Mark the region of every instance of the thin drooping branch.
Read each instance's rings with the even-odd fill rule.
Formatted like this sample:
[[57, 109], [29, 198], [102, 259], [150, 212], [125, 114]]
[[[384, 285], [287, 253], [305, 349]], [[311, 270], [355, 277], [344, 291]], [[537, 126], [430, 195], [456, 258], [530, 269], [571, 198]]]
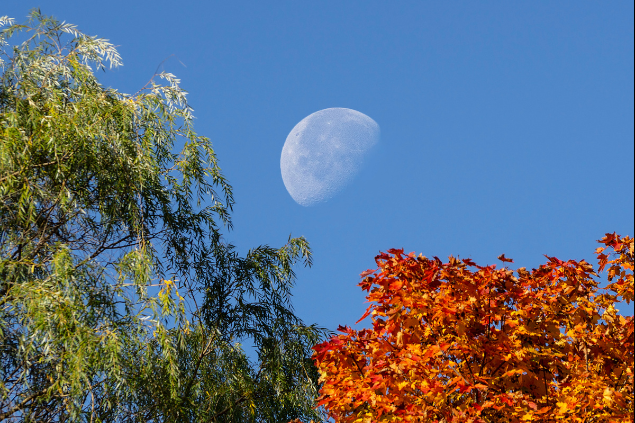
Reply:
[[23, 400], [4, 413], [0, 413], [0, 422], [12, 416], [17, 412], [22, 410], [28, 406], [31, 402], [41, 396], [45, 395], [47, 391], [43, 390], [32, 394], [28, 396]]

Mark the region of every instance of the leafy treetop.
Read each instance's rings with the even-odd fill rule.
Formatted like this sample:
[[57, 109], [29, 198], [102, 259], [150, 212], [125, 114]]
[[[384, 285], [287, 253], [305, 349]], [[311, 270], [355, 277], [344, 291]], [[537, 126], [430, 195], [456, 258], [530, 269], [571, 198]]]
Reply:
[[[100, 85], [94, 72], [122, 64], [119, 54], [108, 41], [85, 35], [74, 26], [45, 16], [35, 9], [24, 25], [2, 16], [0, 22], [0, 131], [0, 395], [0, 421], [153, 421], [274, 422], [319, 417], [312, 407], [317, 390], [317, 373], [310, 359], [311, 348], [325, 332], [314, 326], [306, 326], [294, 313], [289, 300], [296, 262], [311, 263], [309, 244], [302, 238], [291, 238], [282, 249], [262, 245], [241, 256], [223, 239], [222, 228], [231, 229], [232, 189], [220, 171], [211, 140], [194, 132], [192, 110], [176, 76], [161, 72], [133, 96]], [[254, 343], [257, 357], [252, 363], [238, 344], [248, 338]]]
[[[608, 287], [600, 289], [592, 266], [584, 261], [564, 261], [548, 256], [547, 263], [531, 271], [478, 265], [470, 260], [451, 257], [446, 264], [439, 259], [404, 254], [403, 250], [391, 250], [376, 257], [378, 269], [364, 272], [360, 286], [367, 291], [371, 304], [363, 317], [372, 316], [373, 328], [358, 331], [345, 327], [338, 328], [342, 333], [314, 347], [314, 357], [323, 385], [319, 402], [337, 422], [511, 422], [534, 421], [631, 422], [633, 418], [633, 316], [623, 317], [615, 308], [616, 301], [633, 301], [633, 238], [608, 234], [600, 241], [603, 246], [597, 250], [600, 271], [608, 269]], [[503, 255], [498, 258], [507, 263], [512, 261]]]

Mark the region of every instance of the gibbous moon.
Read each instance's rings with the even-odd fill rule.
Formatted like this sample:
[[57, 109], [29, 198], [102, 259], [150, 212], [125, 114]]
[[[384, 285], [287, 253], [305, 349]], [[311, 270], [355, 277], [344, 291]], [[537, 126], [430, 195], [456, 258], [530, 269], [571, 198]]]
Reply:
[[298, 123], [291, 131], [286, 140], [282, 151], [280, 164], [283, 181], [288, 192], [297, 203], [303, 206], [311, 206], [329, 199], [351, 182], [362, 167], [365, 158], [379, 140], [380, 132], [379, 126], [373, 119], [355, 110], [344, 108], [328, 108], [311, 114]]

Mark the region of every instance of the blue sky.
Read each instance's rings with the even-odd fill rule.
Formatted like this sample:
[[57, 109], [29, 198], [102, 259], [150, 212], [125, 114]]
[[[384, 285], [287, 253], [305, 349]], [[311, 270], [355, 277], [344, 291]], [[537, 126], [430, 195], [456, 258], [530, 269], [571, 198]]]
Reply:
[[[483, 264], [499, 263], [495, 258], [502, 253], [515, 260], [514, 266], [531, 268], [545, 262], [544, 254], [564, 259], [585, 259], [595, 264], [593, 252], [605, 232], [634, 235], [634, 136], [633, 1], [401, 2], [369, 1], [123, 1], [7, 0], [0, 7], [0, 13], [23, 21], [31, 7], [40, 7], [43, 13], [77, 25], [84, 32], [112, 40], [123, 57], [124, 67], [103, 74], [102, 82], [132, 94], [145, 84], [159, 65], [180, 77], [195, 111], [197, 132], [212, 139], [223, 169], [235, 191], [234, 230], [225, 237], [242, 251], [260, 244], [284, 245], [289, 235], [307, 237], [314, 251], [314, 267], [299, 269], [293, 302], [303, 320], [333, 329], [340, 325], [353, 325], [368, 306], [358, 285], [360, 272], [373, 267], [375, 255], [392, 247], [431, 256], [459, 255]], [[296, 204], [286, 191], [280, 175], [280, 153], [288, 133], [305, 116], [328, 107], [352, 108], [370, 116], [381, 126], [380, 149], [353, 183], [329, 202], [308, 209]], [[633, 303], [619, 307], [624, 314], [633, 314]]]

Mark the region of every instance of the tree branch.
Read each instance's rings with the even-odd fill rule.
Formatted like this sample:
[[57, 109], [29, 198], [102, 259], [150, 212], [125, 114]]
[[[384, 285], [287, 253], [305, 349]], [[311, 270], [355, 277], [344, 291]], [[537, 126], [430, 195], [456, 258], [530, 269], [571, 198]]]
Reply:
[[45, 394], [47, 390], [45, 390], [30, 395], [21, 402], [2, 414], [0, 414], [0, 421], [2, 421], [13, 415], [14, 413], [23, 409], [28, 403], [37, 398]]

